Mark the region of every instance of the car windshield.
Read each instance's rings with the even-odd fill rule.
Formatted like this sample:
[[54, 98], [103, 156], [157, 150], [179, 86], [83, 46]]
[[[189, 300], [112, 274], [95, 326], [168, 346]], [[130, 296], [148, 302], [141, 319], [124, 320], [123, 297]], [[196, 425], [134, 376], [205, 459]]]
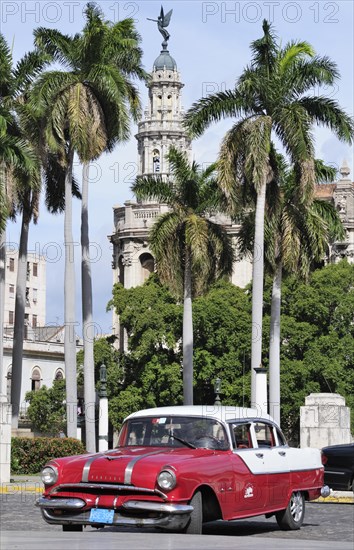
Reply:
[[133, 418], [125, 422], [123, 426], [119, 437], [118, 446], [155, 446], [178, 447], [203, 448], [225, 450], [229, 448], [227, 436], [224, 428], [221, 423], [214, 419], [198, 417], [162, 416], [160, 417], [147, 417]]

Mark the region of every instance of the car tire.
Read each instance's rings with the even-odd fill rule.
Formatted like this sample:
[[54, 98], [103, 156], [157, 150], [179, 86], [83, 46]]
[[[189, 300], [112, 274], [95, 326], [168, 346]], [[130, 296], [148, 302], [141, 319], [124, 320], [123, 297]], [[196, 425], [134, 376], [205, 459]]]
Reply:
[[69, 524], [67, 525], [62, 525], [62, 530], [65, 532], [83, 531], [83, 525], [77, 524]]
[[191, 514], [189, 521], [187, 525], [184, 529], [183, 532], [187, 534], [191, 534], [198, 535], [202, 534], [203, 514], [203, 508], [202, 495], [200, 491], [197, 491], [194, 495], [190, 502], [190, 505], [193, 506], [193, 511]]
[[298, 491], [293, 493], [292, 494], [288, 505], [286, 509], [276, 513], [276, 519], [279, 526], [282, 530], [295, 530], [300, 529], [304, 519], [305, 511], [305, 501], [304, 496], [302, 492]]

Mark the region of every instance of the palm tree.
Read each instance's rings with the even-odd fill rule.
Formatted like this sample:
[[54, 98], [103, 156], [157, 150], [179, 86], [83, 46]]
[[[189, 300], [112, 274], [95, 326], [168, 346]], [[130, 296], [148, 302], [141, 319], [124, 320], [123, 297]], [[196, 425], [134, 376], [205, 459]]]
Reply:
[[224, 228], [210, 220], [210, 212], [214, 209], [213, 192], [214, 182], [212, 177], [215, 170], [215, 164], [203, 171], [195, 161], [190, 166], [186, 154], [172, 147], [167, 156], [170, 167], [171, 180], [167, 181], [160, 176], [139, 176], [132, 189], [139, 200], [154, 200], [169, 205], [169, 211], [161, 215], [152, 227], [149, 237], [151, 248], [156, 260], [157, 270], [162, 281], [166, 282], [177, 296], [183, 298], [183, 392], [184, 404], [188, 405], [193, 404], [193, 334], [192, 301], [193, 295], [200, 293], [212, 282], [225, 275], [231, 275], [234, 255], [231, 239]]
[[253, 264], [252, 322], [251, 401], [254, 407], [257, 403], [255, 392], [256, 375], [255, 370], [262, 363], [262, 327], [264, 252], [264, 216], [266, 188], [275, 176], [271, 141], [274, 134], [278, 138], [296, 169], [302, 198], [312, 197], [315, 181], [313, 138], [311, 132], [313, 123], [328, 126], [341, 140], [351, 143], [353, 135], [353, 122], [334, 100], [321, 96], [306, 95], [316, 85], [332, 84], [338, 76], [337, 66], [327, 57], [318, 57], [308, 42], [292, 41], [283, 47], [279, 44], [269, 22], [263, 21], [263, 37], [251, 43], [252, 57], [251, 65], [246, 67], [233, 89], [203, 98], [194, 104], [186, 115], [185, 123], [193, 137], [201, 135], [209, 124], [225, 117], [235, 117], [237, 121], [225, 137], [220, 154], [219, 171], [220, 184], [228, 193], [231, 200], [235, 197], [237, 188], [252, 183], [257, 192]]
[[[43, 68], [47, 60], [45, 56], [36, 51], [27, 54], [13, 67], [12, 55], [4, 37], [0, 33], [0, 151], [1, 183], [0, 194], [2, 199], [0, 217], [0, 293], [1, 297], [0, 330], [1, 347], [0, 352], [0, 373], [1, 377], [0, 392], [4, 393], [3, 350], [4, 304], [6, 241], [5, 234], [6, 218], [15, 216], [21, 201], [28, 201], [33, 189], [39, 189], [39, 160], [25, 133], [23, 133], [19, 120], [19, 110], [25, 101], [28, 90], [33, 81]], [[26, 281], [24, 271], [24, 280], [20, 289], [18, 281], [16, 293], [15, 327], [13, 345], [13, 352], [16, 356], [16, 360], [12, 366], [12, 395], [13, 427], [17, 428], [22, 374], [22, 350], [24, 311], [24, 297]], [[22, 261], [22, 254], [27, 246], [28, 232], [25, 236], [29, 221], [23, 216], [19, 256]], [[22, 293], [23, 316], [20, 311], [21, 295], [21, 289]], [[21, 262], [19, 261], [19, 275], [21, 276]]]
[[[130, 77], [146, 79], [147, 75], [141, 67], [140, 37], [135, 29], [133, 20], [127, 19], [112, 25], [104, 21], [100, 10], [93, 4], [88, 4], [85, 11], [87, 21], [82, 34], [70, 37], [55, 30], [39, 28], [35, 32], [36, 44], [69, 70], [65, 71], [50, 71], [39, 79], [35, 96], [40, 105], [46, 119], [45, 140], [52, 151], [65, 151], [67, 178], [65, 198], [65, 223], [64, 236], [67, 253], [72, 244], [72, 210], [70, 198], [70, 184], [75, 152], [83, 164], [81, 241], [82, 245], [82, 285], [85, 401], [87, 412], [95, 401], [94, 382], [92, 299], [91, 273], [89, 259], [88, 198], [89, 163], [105, 151], [111, 151], [116, 142], [128, 140], [130, 117], [137, 121], [140, 111], [140, 103], [137, 90], [131, 81]], [[66, 253], [65, 268], [65, 354], [67, 389], [67, 406], [71, 408], [71, 421], [68, 413], [68, 435], [76, 435], [76, 402], [75, 343], [74, 332], [75, 314], [74, 285], [75, 277], [73, 260]], [[95, 451], [95, 423], [87, 417], [86, 428], [87, 450]]]
[[[280, 333], [281, 287], [283, 273], [296, 273], [307, 281], [311, 269], [316, 263], [323, 260], [329, 244], [332, 240], [342, 239], [344, 235], [343, 226], [336, 210], [331, 204], [315, 198], [304, 201], [299, 191], [299, 186], [296, 176], [296, 171], [288, 169], [284, 160], [279, 154], [278, 159], [278, 168], [280, 175], [280, 182], [271, 182], [267, 191], [265, 227], [265, 261], [267, 270], [273, 277], [271, 307], [269, 351], [269, 405], [270, 413], [280, 426]], [[240, 252], [247, 255], [252, 249], [252, 245], [254, 229], [254, 212], [251, 208], [243, 217], [239, 238]], [[334, 181], [336, 170], [328, 166], [324, 165], [322, 161], [315, 159], [315, 166], [316, 181]]]
[[24, 140], [16, 135], [12, 135], [7, 132], [15, 127], [15, 120], [10, 112], [5, 113], [5, 110], [1, 108], [0, 117], [0, 196], [1, 200], [0, 205], [0, 395], [6, 395], [5, 380], [5, 374], [3, 364], [4, 318], [6, 259], [6, 221], [9, 217], [13, 217], [13, 203], [16, 191], [16, 178], [15, 173], [29, 177], [34, 168], [35, 162], [32, 151]]
[[[13, 215], [22, 215], [19, 246], [17, 277], [16, 286], [14, 331], [12, 355], [12, 383], [11, 387], [12, 421], [13, 428], [17, 428], [21, 393], [23, 349], [26, 295], [26, 286], [28, 243], [30, 225], [31, 221], [37, 224], [39, 203], [41, 188], [41, 171], [43, 177], [44, 187], [46, 194], [46, 206], [51, 213], [57, 213], [64, 210], [63, 197], [64, 181], [65, 173], [56, 157], [40, 150], [37, 146], [39, 135], [40, 120], [36, 120], [35, 114], [30, 112], [29, 104], [22, 103], [19, 110], [21, 124], [20, 129], [23, 135], [27, 135], [27, 144], [31, 147], [35, 160], [35, 165], [29, 176], [15, 169], [16, 181], [16, 202], [13, 206]], [[80, 196], [76, 182], [73, 178], [72, 187], [72, 195]]]

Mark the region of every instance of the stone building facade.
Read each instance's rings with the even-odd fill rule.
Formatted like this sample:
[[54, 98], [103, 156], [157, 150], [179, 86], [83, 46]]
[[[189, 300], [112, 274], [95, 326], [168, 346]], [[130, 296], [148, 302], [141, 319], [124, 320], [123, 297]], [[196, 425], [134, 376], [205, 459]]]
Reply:
[[[25, 332], [33, 328], [45, 325], [46, 307], [46, 263], [44, 257], [36, 254], [29, 253], [27, 259], [26, 297], [25, 312]], [[5, 304], [4, 321], [6, 330], [11, 329], [14, 324], [16, 285], [19, 256], [17, 250], [6, 249], [6, 269]]]
[[328, 184], [321, 184], [317, 186], [316, 192], [316, 196], [321, 199], [332, 203], [335, 207], [345, 228], [346, 236], [345, 240], [340, 242], [335, 242], [330, 245], [326, 262], [329, 263], [336, 263], [345, 257], [349, 263], [354, 263], [354, 184], [350, 177], [350, 170], [346, 161], [344, 161], [339, 171], [340, 177], [336, 182]]

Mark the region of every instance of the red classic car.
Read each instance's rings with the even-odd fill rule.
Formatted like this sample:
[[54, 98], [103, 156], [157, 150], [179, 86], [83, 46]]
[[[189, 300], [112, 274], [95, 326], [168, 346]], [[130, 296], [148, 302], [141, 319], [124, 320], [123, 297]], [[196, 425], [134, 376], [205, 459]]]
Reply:
[[261, 415], [254, 409], [220, 406], [178, 406], [144, 410], [132, 414], [124, 421], [119, 437], [117, 448], [104, 452], [56, 459], [49, 462], [42, 471], [42, 479], [45, 486], [44, 494], [37, 502], [46, 521], [51, 524], [61, 524], [64, 530], [80, 530], [87, 525], [98, 527], [109, 525], [151, 526], [193, 534], [202, 533], [202, 523], [218, 519], [231, 520], [260, 515], [275, 516], [281, 529], [299, 529], [304, 519], [305, 501], [329, 495], [329, 488], [323, 485], [323, 470], [320, 450], [289, 448], [281, 431], [269, 415]]

